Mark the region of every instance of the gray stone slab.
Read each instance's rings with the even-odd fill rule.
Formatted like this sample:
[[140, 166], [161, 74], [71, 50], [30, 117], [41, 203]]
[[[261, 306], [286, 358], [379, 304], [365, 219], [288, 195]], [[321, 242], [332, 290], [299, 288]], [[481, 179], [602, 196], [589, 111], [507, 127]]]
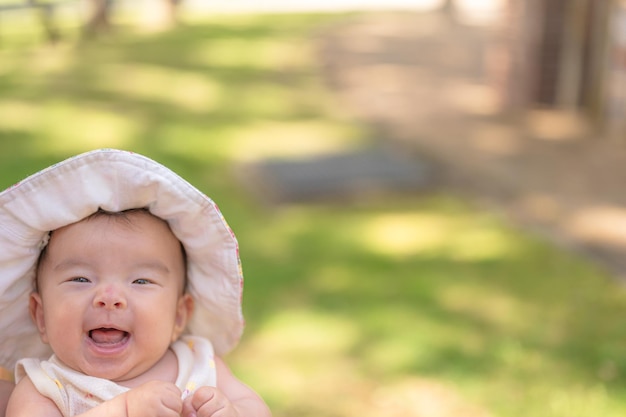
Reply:
[[431, 165], [423, 160], [382, 149], [369, 149], [356, 152], [313, 157], [302, 160], [265, 160], [248, 165], [243, 171], [243, 181], [253, 193], [270, 202], [303, 202], [321, 200], [348, 200], [390, 193], [414, 193], [426, 190], [434, 185], [434, 171]]

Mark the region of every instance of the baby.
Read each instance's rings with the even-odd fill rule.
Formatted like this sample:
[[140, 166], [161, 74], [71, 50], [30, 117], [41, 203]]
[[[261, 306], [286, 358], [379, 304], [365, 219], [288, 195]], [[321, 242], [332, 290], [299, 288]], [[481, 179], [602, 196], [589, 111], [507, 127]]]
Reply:
[[232, 374], [220, 357], [235, 346], [244, 327], [241, 312], [241, 274], [236, 240], [213, 202], [173, 172], [146, 157], [124, 151], [100, 150], [78, 156], [44, 170], [0, 194], [0, 266], [5, 273], [0, 288], [0, 333], [6, 337], [0, 343], [0, 366], [14, 366], [17, 384], [9, 401], [6, 416], [176, 416], [263, 417], [271, 415], [261, 398]]
[[6, 408], [10, 395], [14, 387], [13, 383], [7, 380], [2, 379], [0, 382], [0, 417], [5, 417]]

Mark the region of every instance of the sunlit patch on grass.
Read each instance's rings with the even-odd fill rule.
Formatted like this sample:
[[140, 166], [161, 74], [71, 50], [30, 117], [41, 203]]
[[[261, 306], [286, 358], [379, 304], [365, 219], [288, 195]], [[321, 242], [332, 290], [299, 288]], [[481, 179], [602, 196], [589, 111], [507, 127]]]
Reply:
[[10, 14], [11, 19], [5, 19], [12, 24], [2, 24], [2, 32], [3, 38], [8, 38], [15, 42], [17, 40], [21, 43], [28, 44], [43, 38], [44, 34], [39, 24], [35, 13], [24, 13], [14, 12]]
[[277, 314], [267, 320], [263, 327], [257, 333], [252, 343], [257, 348], [263, 350], [269, 349], [273, 354], [281, 357], [321, 359], [325, 357], [339, 354], [344, 352], [354, 344], [358, 334], [354, 324], [344, 318], [318, 311], [308, 310], [288, 310]]
[[39, 107], [35, 103], [9, 99], [0, 99], [0, 129], [4, 130], [31, 131], [36, 128], [36, 125], [41, 114]]
[[241, 234], [241, 240], [245, 238], [245, 242], [241, 241], [241, 245], [256, 255], [268, 260], [273, 265], [280, 265], [285, 262], [289, 262], [298, 256], [294, 253], [297, 249], [293, 242], [300, 237], [305, 236], [311, 231], [312, 217], [316, 215], [308, 207], [294, 205], [287, 207], [283, 207], [279, 210], [272, 210], [275, 216], [260, 223], [254, 224], [254, 227], [248, 228]]
[[129, 146], [140, 129], [139, 123], [124, 115], [109, 110], [99, 109], [89, 106], [75, 106], [60, 102], [48, 104], [43, 112], [40, 129], [46, 133], [38, 141], [39, 149], [60, 153], [80, 152], [94, 148], [107, 147], [125, 148]]
[[419, 416], [430, 417], [488, 417], [492, 415], [481, 407], [460, 396], [454, 388], [446, 385], [439, 381], [415, 377], [398, 380], [378, 388], [368, 400], [369, 409], [364, 407], [358, 415], [363, 416], [377, 416], [381, 415], [397, 417]]
[[[357, 376], [353, 361], [346, 354], [356, 341], [358, 334], [354, 324], [349, 320], [318, 311], [308, 310], [286, 310], [273, 316], [250, 338], [236, 352], [238, 363], [246, 369], [247, 378], [251, 381], [258, 380], [265, 393], [283, 408], [309, 406], [327, 407], [319, 403], [319, 398], [331, 399], [343, 390], [348, 389], [355, 383]], [[271, 371], [271, 376], [254, 373], [255, 367]], [[312, 397], [318, 398], [311, 405]]]
[[308, 158], [312, 156], [339, 152], [355, 148], [364, 142], [363, 136], [358, 135], [358, 129], [347, 125], [320, 120], [305, 121], [295, 122], [258, 122], [241, 129], [229, 143], [229, 155], [236, 160], [247, 161], [268, 158]]
[[496, 288], [479, 285], [474, 286], [462, 283], [457, 283], [456, 285], [444, 287], [437, 293], [438, 300], [444, 308], [450, 311], [480, 320], [491, 325], [502, 326], [510, 326], [517, 329], [521, 326], [527, 327], [528, 323], [520, 312], [525, 310], [525, 306], [521, 305], [517, 299], [508, 294], [503, 293]]
[[[32, 81], [36, 82], [41, 81], [38, 77], [45, 76], [53, 76], [57, 74], [62, 74], [73, 66], [76, 62], [76, 54], [73, 46], [67, 43], [49, 44], [41, 45], [41, 39], [36, 38], [28, 40], [26, 34], [11, 34], [7, 33], [7, 28], [15, 27], [18, 22], [9, 22], [2, 19], [2, 29], [0, 32], [0, 39], [2, 47], [0, 49], [0, 76], [13, 73], [17, 71], [21, 76], [29, 77], [30, 82], [23, 85], [32, 88]], [[19, 45], [20, 42], [27, 44], [32, 42], [38, 48], [31, 48], [25, 51], [25, 45]], [[11, 44], [18, 41], [17, 45]], [[3, 23], [10, 23], [8, 26]]]
[[[363, 359], [369, 364], [368, 368], [377, 372], [386, 374], [395, 373], [401, 373], [410, 368], [417, 363], [424, 362], [428, 359], [429, 348], [423, 344], [419, 344], [411, 341], [399, 334], [375, 341], [366, 349]], [[413, 330], [420, 331], [416, 326]], [[404, 331], [411, 331], [408, 328]]]
[[232, 134], [235, 129], [227, 126], [216, 126], [212, 128], [207, 128], [206, 126], [190, 124], [168, 124], [157, 131], [152, 139], [154, 148], [171, 155], [176, 155], [198, 161], [203, 161], [206, 163], [217, 158], [223, 158], [226, 153], [227, 143], [224, 139], [227, 139]]
[[278, 70], [304, 66], [310, 62], [310, 44], [299, 42], [295, 39], [291, 38], [280, 39], [274, 38], [244, 39], [238, 38], [221, 38], [197, 44], [193, 57], [197, 63], [210, 67], [233, 68], [246, 68]]
[[172, 105], [177, 108], [193, 112], [207, 112], [215, 109], [221, 99], [222, 87], [207, 74], [169, 69], [157, 66], [134, 64], [118, 64], [106, 66], [98, 80], [99, 87], [132, 99], [139, 99]]
[[618, 415], [610, 405], [612, 401], [604, 386], [599, 384], [594, 387], [572, 389], [565, 391], [555, 390], [549, 393], [545, 392], [549, 398], [545, 410], [553, 415], [564, 415], [574, 417], [587, 417], [593, 415], [601, 415], [604, 417], [618, 417]]
[[471, 219], [459, 219], [444, 213], [440, 215], [427, 213], [398, 213], [382, 215], [369, 221], [364, 227], [362, 243], [371, 251], [383, 255], [394, 257], [402, 257], [426, 253], [440, 252], [459, 260], [475, 260], [495, 258], [510, 254], [511, 248], [508, 239], [501, 231], [492, 226], [476, 223]]
[[375, 218], [365, 225], [363, 236], [366, 247], [373, 252], [389, 256], [405, 256], [415, 254], [424, 250], [433, 249], [442, 246], [448, 238], [449, 229], [453, 226], [445, 216], [434, 216], [410, 213], [386, 214]]
[[509, 238], [499, 229], [493, 228], [483, 225], [477, 225], [466, 230], [461, 230], [459, 234], [453, 235], [450, 246], [450, 250], [453, 257], [460, 260], [480, 260], [500, 258], [511, 254], [513, 249]]
[[361, 346], [362, 352], [362, 363], [369, 371], [379, 375], [387, 376], [405, 373], [408, 369], [423, 368], [431, 368], [432, 360], [438, 353], [442, 349], [451, 343], [459, 343], [458, 339], [453, 341], [452, 329], [448, 324], [426, 314], [423, 311], [403, 303], [390, 301], [369, 309], [365, 326], [366, 332], [373, 332], [371, 336], [367, 337], [367, 342]]
[[250, 112], [257, 114], [261, 117], [276, 117], [280, 118], [288, 116], [294, 112], [297, 108], [295, 100], [293, 87], [283, 86], [273, 83], [265, 83], [259, 82], [233, 93], [235, 104], [238, 111], [244, 113]]

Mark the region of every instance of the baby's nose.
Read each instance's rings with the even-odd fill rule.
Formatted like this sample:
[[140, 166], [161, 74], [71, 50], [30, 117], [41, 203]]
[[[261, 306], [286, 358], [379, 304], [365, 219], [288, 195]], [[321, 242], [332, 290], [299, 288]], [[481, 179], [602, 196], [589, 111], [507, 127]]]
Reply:
[[122, 309], [127, 307], [126, 299], [123, 292], [118, 288], [112, 285], [110, 285], [101, 289], [94, 298], [94, 307], [114, 310], [115, 309]]

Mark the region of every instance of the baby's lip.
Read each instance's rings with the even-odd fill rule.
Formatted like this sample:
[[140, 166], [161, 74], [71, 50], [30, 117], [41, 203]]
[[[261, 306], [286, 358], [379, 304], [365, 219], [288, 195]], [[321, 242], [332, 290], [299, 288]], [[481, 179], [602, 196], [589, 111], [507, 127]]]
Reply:
[[112, 327], [100, 327], [90, 330], [88, 333], [89, 337], [98, 345], [113, 345], [121, 343], [125, 341], [129, 337], [129, 333], [123, 330]]

